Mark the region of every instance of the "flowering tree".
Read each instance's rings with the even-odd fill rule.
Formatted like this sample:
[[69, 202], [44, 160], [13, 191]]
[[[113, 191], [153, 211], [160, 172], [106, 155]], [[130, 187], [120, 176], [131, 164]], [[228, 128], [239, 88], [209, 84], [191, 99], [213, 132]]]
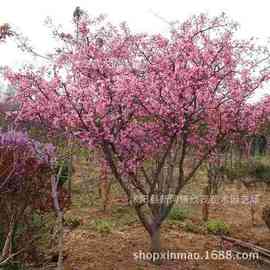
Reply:
[[[45, 66], [40, 70], [28, 69], [20, 72], [6, 71], [6, 77], [17, 90], [17, 99], [21, 104], [16, 116], [17, 120], [29, 119], [49, 123], [55, 128], [61, 128], [72, 135], [91, 148], [99, 149], [115, 177], [130, 199], [134, 199], [134, 206], [140, 220], [151, 237], [152, 251], [160, 251], [160, 226], [167, 216], [178, 194], [213, 150], [222, 142], [235, 134], [250, 110], [246, 102], [250, 95], [265, 82], [269, 80], [269, 51], [265, 48], [257, 47], [252, 40], [238, 40], [233, 37], [238, 26], [223, 15], [213, 18], [202, 15], [192, 17], [184, 23], [174, 27], [169, 38], [159, 35], [133, 34], [124, 23], [118, 28], [104, 22], [103, 18], [92, 19], [77, 8], [73, 18], [75, 33], [60, 33], [55, 31], [56, 36], [64, 44], [51, 54], [54, 60], [53, 64]], [[159, 200], [165, 195], [171, 195], [169, 202]], [[144, 196], [145, 200], [137, 201], [138, 196]], [[249, 126], [256, 125], [251, 120]]]
[[202, 212], [203, 220], [207, 221], [209, 216], [210, 196], [217, 194], [219, 189], [227, 177], [231, 181], [236, 180], [240, 183], [243, 182], [248, 187], [250, 180], [246, 179], [251, 176], [251, 167], [253, 170], [256, 166], [251, 158], [251, 147], [255, 137], [256, 139], [261, 132], [261, 128], [266, 119], [260, 102], [259, 104], [246, 104], [245, 108], [239, 111], [238, 120], [233, 125], [233, 132], [229, 136], [225, 136], [223, 141], [217, 142], [217, 146], [209, 155], [206, 165], [208, 182], [207, 186], [203, 190], [203, 194], [205, 198], [202, 205]]

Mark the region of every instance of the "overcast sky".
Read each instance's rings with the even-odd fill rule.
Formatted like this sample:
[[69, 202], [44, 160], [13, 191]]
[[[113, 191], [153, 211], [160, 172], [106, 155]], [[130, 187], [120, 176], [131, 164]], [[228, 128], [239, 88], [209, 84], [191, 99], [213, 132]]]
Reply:
[[[108, 15], [110, 21], [116, 24], [125, 20], [132, 30], [140, 32], [160, 32], [164, 33], [168, 31], [168, 25], [156, 17], [153, 13], [158, 14], [169, 21], [177, 20], [182, 21], [191, 15], [206, 12], [212, 15], [217, 15], [225, 11], [231, 18], [240, 23], [239, 37], [247, 37], [255, 36], [265, 41], [270, 35], [270, 0], [264, 0], [196, 0], [136, 0], [76, 0], [0, 0], [0, 23], [9, 23], [22, 33], [30, 38], [31, 42], [37, 50], [44, 53], [49, 52], [54, 43], [50, 38], [49, 31], [44, 24], [46, 17], [51, 17], [56, 24], [69, 25], [71, 21], [73, 11], [77, 5], [86, 10], [92, 15], [98, 15], [103, 12]], [[0, 65], [10, 65], [18, 67], [24, 62], [28, 62], [32, 60], [25, 56], [10, 42], [6, 44], [1, 45], [0, 56]]]

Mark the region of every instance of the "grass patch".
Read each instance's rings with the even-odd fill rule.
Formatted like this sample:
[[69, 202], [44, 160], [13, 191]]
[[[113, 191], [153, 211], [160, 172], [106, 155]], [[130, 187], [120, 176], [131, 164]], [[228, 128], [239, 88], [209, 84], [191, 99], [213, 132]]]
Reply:
[[68, 228], [74, 229], [81, 225], [81, 220], [79, 218], [73, 217], [68, 217], [70, 218], [66, 218], [64, 222], [64, 225], [70, 227]]
[[197, 234], [205, 234], [205, 227], [201, 225], [190, 222], [188, 222], [184, 224], [183, 227], [183, 228], [185, 231]]
[[259, 181], [263, 181], [268, 182], [270, 178], [270, 168], [269, 163], [266, 162], [264, 158], [258, 157], [257, 157], [250, 161], [243, 161], [238, 163], [232, 168], [228, 167], [224, 169], [224, 172], [230, 180], [236, 180], [240, 178], [251, 177], [258, 180]]
[[225, 235], [229, 234], [230, 230], [230, 226], [227, 224], [222, 220], [216, 219], [212, 219], [214, 220], [209, 220], [206, 224], [207, 231], [212, 234], [219, 235], [225, 234]]
[[135, 210], [131, 207], [126, 206], [126, 207], [119, 206], [115, 206], [112, 210], [112, 219], [118, 227], [126, 226], [131, 225], [137, 222], [137, 217], [135, 213]]
[[110, 234], [112, 232], [114, 225], [114, 224], [111, 220], [99, 219], [93, 222], [92, 226], [98, 233], [103, 234]]
[[184, 221], [187, 217], [188, 219], [189, 213], [188, 209], [184, 208], [181, 208], [176, 207], [172, 208], [169, 214], [168, 219], [170, 221], [179, 222]]

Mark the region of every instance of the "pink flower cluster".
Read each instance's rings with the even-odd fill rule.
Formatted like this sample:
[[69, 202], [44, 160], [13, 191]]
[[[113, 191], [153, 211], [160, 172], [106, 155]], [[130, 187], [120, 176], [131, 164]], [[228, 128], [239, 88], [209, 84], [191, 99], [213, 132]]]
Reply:
[[56, 53], [52, 64], [42, 67], [47, 72], [35, 72], [31, 70], [15, 72], [7, 68], [6, 77], [17, 90], [16, 101], [20, 103], [20, 109], [17, 113], [17, 120], [32, 120], [45, 121], [57, 129], [61, 128], [72, 134], [90, 147], [109, 147], [126, 170], [134, 171], [142, 162], [160, 153], [172, 138], [179, 138], [188, 144], [198, 156], [203, 156], [223, 139], [228, 138], [232, 139], [241, 132], [256, 132], [258, 119], [262, 117], [263, 110], [248, 103], [248, 98], [270, 78], [270, 71], [264, 68], [270, 59], [267, 49], [257, 46], [253, 40], [237, 40], [234, 36], [237, 25], [225, 16], [210, 18], [204, 15], [198, 15], [191, 18], [174, 29], [169, 39], [161, 35], [133, 34], [124, 24], [119, 28], [109, 25], [103, 25], [102, 19], [94, 21], [84, 17], [79, 23], [79, 29], [75, 27], [74, 33], [64, 34], [62, 38], [68, 44]]

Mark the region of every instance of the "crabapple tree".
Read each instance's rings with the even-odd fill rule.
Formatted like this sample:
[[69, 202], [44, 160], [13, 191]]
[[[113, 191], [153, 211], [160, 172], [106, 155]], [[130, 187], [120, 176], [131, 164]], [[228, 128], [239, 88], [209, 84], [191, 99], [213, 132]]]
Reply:
[[[92, 19], [83, 11], [73, 14], [74, 33], [53, 32], [61, 45], [51, 55], [53, 62], [38, 70], [29, 67], [17, 73], [7, 68], [6, 77], [17, 90], [16, 100], [21, 104], [16, 114], [16, 121], [27, 119], [49, 123], [53, 128], [65, 130], [90, 148], [97, 149], [102, 152], [107, 165], [133, 204], [140, 220], [151, 237], [152, 251], [160, 251], [160, 228], [174, 204], [177, 195], [215, 148], [222, 142], [237, 133], [248, 110], [247, 99], [269, 79], [269, 53], [267, 49], [257, 46], [253, 40], [239, 40], [234, 37], [238, 26], [224, 15], [212, 18], [205, 15], [194, 16], [181, 24], [173, 26], [169, 38], [161, 35], [135, 34], [124, 24], [119, 27], [114, 27], [101, 17]], [[167, 201], [162, 200], [166, 195]], [[251, 121], [249, 125], [256, 125]]]

